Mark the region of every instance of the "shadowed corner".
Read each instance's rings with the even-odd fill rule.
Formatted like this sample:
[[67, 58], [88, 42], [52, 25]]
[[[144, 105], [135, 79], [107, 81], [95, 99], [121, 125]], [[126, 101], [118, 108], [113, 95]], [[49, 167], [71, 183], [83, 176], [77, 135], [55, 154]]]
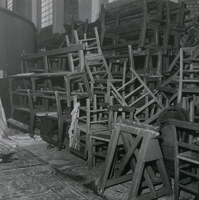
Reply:
[[19, 160], [16, 158], [11, 157], [16, 153], [14, 152], [10, 152], [12, 153], [4, 154], [0, 154], [0, 163], [9, 163], [13, 161], [14, 160]]

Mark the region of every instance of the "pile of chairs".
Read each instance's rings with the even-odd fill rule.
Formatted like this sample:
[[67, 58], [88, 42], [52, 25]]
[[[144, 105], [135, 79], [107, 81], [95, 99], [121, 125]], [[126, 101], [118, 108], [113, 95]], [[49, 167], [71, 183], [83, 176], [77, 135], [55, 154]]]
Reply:
[[[97, 185], [99, 193], [103, 193], [104, 188], [128, 179], [119, 177], [115, 178], [119, 172], [117, 174], [118, 167], [125, 167], [116, 159], [120, 158], [122, 163], [125, 153], [125, 143], [129, 136], [123, 136], [119, 139], [124, 139], [123, 145], [120, 141], [115, 141], [111, 136], [115, 133], [113, 128], [110, 129], [110, 122], [114, 127], [114, 123], [121, 118], [129, 119], [135, 123], [150, 124], [154, 126], [158, 125], [158, 116], [166, 109], [174, 105], [178, 108], [184, 108], [188, 113], [192, 122], [198, 122], [198, 69], [197, 65], [198, 59], [198, 40], [197, 17], [189, 27], [184, 27], [184, 16], [186, 11], [184, 3], [174, 3], [170, 1], [144, 1], [144, 4], [133, 6], [115, 13], [110, 10], [106, 10], [102, 5], [101, 19], [91, 24], [88, 24], [88, 31], [83, 40], [75, 40], [84, 45], [88, 52], [84, 54], [85, 58], [85, 68], [88, 73], [88, 79], [91, 85], [91, 90], [96, 99], [91, 103], [81, 102], [80, 111], [90, 113], [90, 122], [82, 121], [81, 117], [89, 118], [82, 113], [77, 119], [76, 129], [74, 129], [75, 143], [71, 150], [75, 154], [80, 156], [81, 152], [85, 152], [81, 158], [88, 159], [89, 169], [94, 166], [97, 158], [106, 158], [106, 163], [99, 186]], [[137, 16], [136, 18], [126, 14], [132, 9], [135, 9]], [[93, 51], [89, 49], [93, 44], [97, 44], [98, 48]], [[107, 148], [110, 143], [117, 146], [114, 150]], [[103, 125], [97, 130], [93, 130], [94, 124]], [[111, 120], [113, 115], [117, 117], [116, 121]], [[168, 186], [166, 194], [170, 194], [170, 189]], [[147, 19], [148, 24], [144, 23], [145, 15]], [[118, 157], [109, 157], [117, 153]], [[130, 199], [136, 193], [128, 195]], [[132, 113], [124, 114], [127, 110]], [[135, 170], [132, 163], [131, 170]], [[157, 22], [155, 16], [159, 16]], [[114, 179], [109, 181], [113, 175]], [[112, 165], [116, 166], [116, 174], [115, 169]], [[83, 128], [87, 125], [87, 129]], [[144, 5], [143, 8], [139, 5]], [[112, 110], [114, 107], [116, 111]]]
[[[22, 55], [22, 70], [23, 74], [10, 77], [10, 93], [13, 114], [17, 107], [14, 106], [13, 95], [25, 97], [20, 99], [20, 103], [27, 103], [30, 109], [35, 101], [42, 103], [42, 108], [47, 108], [41, 118], [42, 127], [40, 128], [43, 139], [50, 143], [57, 145], [60, 150], [63, 146], [64, 131], [63, 127], [64, 121], [68, 124], [71, 152], [87, 161], [90, 170], [100, 158], [106, 159], [105, 166], [97, 191], [102, 194], [106, 187], [130, 180], [132, 176], [128, 172], [140, 173], [133, 176], [133, 182], [136, 186], [129, 194], [129, 199], [139, 197], [142, 186], [148, 186], [150, 191], [149, 196], [157, 197], [172, 193], [169, 185], [163, 159], [157, 139], [158, 133], [156, 127], [158, 123], [158, 116], [166, 109], [173, 105], [181, 107], [188, 111], [191, 122], [198, 122], [199, 93], [198, 86], [198, 65], [199, 55], [197, 18], [190, 27], [184, 27], [185, 4], [158, 0], [143, 0], [142, 4], [138, 2], [116, 12], [101, 7], [101, 18], [92, 24], [75, 22], [77, 30], [72, 30], [62, 43], [60, 48], [31, 55]], [[23, 81], [18, 89], [13, 89], [13, 80]], [[156, 172], [150, 164], [156, 161], [160, 176], [156, 177]], [[158, 183], [163, 184], [163, 190], [156, 191], [154, 186]], [[39, 116], [33, 108], [34, 112], [29, 110], [30, 117]], [[53, 116], [59, 117], [56, 123], [51, 123]], [[31, 132], [33, 132], [34, 120], [32, 119], [30, 125]], [[65, 105], [65, 110], [61, 111], [61, 105]], [[53, 113], [47, 114], [51, 112], [50, 105]], [[160, 154], [155, 154], [156, 150]]]
[[[9, 77], [9, 84], [11, 108], [11, 117], [8, 121], [9, 125], [29, 133], [33, 138], [35, 133], [35, 128], [40, 128], [40, 134], [42, 138], [49, 143], [55, 145], [60, 151], [64, 146], [64, 139], [67, 135], [66, 133], [71, 121], [71, 107], [74, 103], [74, 96], [79, 99], [82, 98], [91, 97], [91, 93], [86, 73], [80, 69], [83, 69], [81, 56], [83, 49], [83, 45], [77, 45], [73, 46], [69, 46], [61, 48], [29, 54], [25, 53], [21, 56], [21, 73]], [[73, 54], [75, 54], [78, 59], [73, 60]]]

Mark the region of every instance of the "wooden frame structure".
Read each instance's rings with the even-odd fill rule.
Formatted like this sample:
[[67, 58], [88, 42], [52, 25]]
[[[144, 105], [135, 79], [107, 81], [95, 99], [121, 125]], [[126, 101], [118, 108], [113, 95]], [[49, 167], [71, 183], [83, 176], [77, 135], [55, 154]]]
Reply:
[[[136, 199], [142, 200], [147, 199], [151, 199], [159, 197], [167, 194], [171, 195], [172, 193], [171, 187], [169, 181], [160, 148], [157, 138], [159, 134], [152, 126], [139, 124], [139, 123], [122, 120], [121, 119], [120, 123], [113, 123], [113, 131], [104, 167], [99, 181], [99, 185], [97, 185], [97, 191], [101, 194], [104, 192], [105, 188], [114, 185], [131, 180], [132, 180], [128, 198], [129, 200]], [[118, 163], [116, 149], [118, 144], [123, 145], [126, 153]], [[157, 179], [156, 174], [153, 170], [152, 166], [152, 162], [156, 162], [160, 177]], [[150, 189], [148, 193], [140, 193], [143, 186]], [[162, 188], [158, 190], [155, 189], [155, 184], [163, 184]], [[131, 171], [126, 171], [125, 169], [129, 169]], [[119, 164], [119, 166], [115, 166]]]

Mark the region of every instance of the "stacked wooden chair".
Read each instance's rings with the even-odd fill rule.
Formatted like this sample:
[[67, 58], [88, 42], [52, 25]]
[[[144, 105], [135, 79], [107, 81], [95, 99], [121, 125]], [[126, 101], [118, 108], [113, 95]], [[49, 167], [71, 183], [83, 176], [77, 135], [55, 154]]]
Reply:
[[11, 118], [8, 119], [9, 124], [17, 129], [30, 133], [30, 136], [33, 136], [36, 125], [37, 121], [38, 123], [38, 118], [36, 117], [36, 113], [46, 111], [50, 110], [49, 109], [49, 104], [46, 104], [46, 102], [40, 100], [35, 103], [34, 102], [32, 90], [32, 84], [30, 74], [26, 76], [20, 75], [14, 75], [10, 77], [9, 78], [9, 90], [10, 96], [11, 114]]
[[174, 144], [175, 166], [175, 199], [179, 199], [181, 195], [181, 191], [184, 191], [183, 197], [187, 193], [191, 194], [190, 195], [190, 199], [191, 198], [199, 199], [198, 174], [198, 164], [199, 166], [198, 153], [199, 149], [198, 144], [198, 139], [197, 141], [199, 127], [198, 123], [188, 122], [183, 121], [174, 119], [170, 119], [169, 122], [170, 131], [173, 133], [174, 137]]
[[78, 108], [79, 112], [75, 119], [73, 133], [73, 141], [70, 149], [72, 153], [73, 153], [86, 160], [88, 156], [88, 152], [91, 148], [89, 141], [89, 137], [97, 132], [102, 131], [104, 131], [108, 129], [108, 108], [107, 110], [108, 104], [98, 105], [97, 102], [97, 98], [96, 93], [93, 97], [93, 101], [92, 101], [88, 98], [87, 97], [86, 102], [82, 101], [81, 102], [79, 107]]
[[169, 44], [171, 47], [174, 54], [178, 53], [180, 46], [180, 36], [183, 31], [185, 31], [184, 18], [186, 10], [185, 8], [185, 4], [184, 2], [178, 3], [174, 3], [168, 0], [167, 0], [166, 15], [166, 23], [165, 27], [161, 27], [162, 30], [163, 28], [163, 44], [164, 50], [166, 50], [170, 49]]
[[[107, 91], [107, 95], [108, 99], [112, 94], [116, 99], [116, 103], [117, 101], [121, 104], [119, 105], [123, 105], [124, 103], [125, 94], [128, 93], [127, 87], [125, 87], [126, 82], [129, 81], [130, 77], [128, 73], [127, 74], [128, 70], [127, 68], [128, 66], [128, 58], [120, 58], [116, 59], [110, 59], [109, 62], [109, 69], [112, 76], [112, 80], [111, 78], [108, 79], [107, 86], [108, 87]], [[116, 97], [119, 96], [119, 98]]]
[[[40, 125], [40, 133], [42, 138], [49, 143], [57, 146], [60, 151], [64, 147], [63, 142], [67, 134], [67, 130], [70, 124], [71, 120], [70, 110], [73, 105], [73, 99], [76, 95], [78, 99], [91, 97], [91, 93], [86, 73], [83, 71], [84, 67], [84, 62], [82, 62], [82, 55], [83, 45], [71, 45], [66, 39], [67, 46], [60, 48], [47, 51], [38, 52], [34, 54], [30, 54], [24, 53], [21, 57], [21, 74], [14, 75], [10, 77], [10, 91], [12, 110], [12, 114], [15, 108], [12, 99], [13, 94], [21, 95], [22, 89], [26, 92], [29, 88], [30, 99], [33, 102], [28, 104], [31, 115], [30, 126], [30, 130], [32, 135], [34, 134], [33, 129], [35, 123], [34, 119], [39, 117]], [[23, 86], [20, 90], [13, 86], [13, 80], [21, 80]], [[40, 108], [43, 113], [37, 114], [36, 106], [38, 102], [42, 102]], [[54, 107], [53, 111], [48, 109], [50, 107]], [[26, 99], [28, 99], [28, 95], [26, 94]], [[76, 57], [73, 57], [74, 53]], [[19, 122], [20, 118], [18, 118]]]
[[198, 84], [199, 83], [198, 76], [199, 69], [198, 66], [198, 62], [199, 46], [194, 46], [196, 47], [184, 47], [180, 49], [180, 66], [179, 81], [179, 85], [177, 102], [178, 104], [182, 104], [186, 110], [190, 110], [190, 116], [192, 122], [197, 121], [198, 117], [198, 95], [199, 91]]
[[76, 31], [74, 31], [76, 43], [78, 44], [82, 44], [84, 47], [84, 58], [86, 70], [88, 74], [91, 86], [91, 92], [95, 94], [101, 95], [103, 99], [103, 97], [107, 92], [107, 80], [111, 78], [112, 78], [107, 62], [105, 59], [101, 49], [100, 41], [98, 31], [96, 27], [94, 28], [95, 36], [96, 37], [91, 38], [87, 38], [85, 34], [85, 38], [80, 40]]
[[[117, 103], [118, 103], [122, 106], [132, 106], [136, 108], [136, 110], [134, 114], [134, 118], [137, 122], [152, 123], [158, 116], [158, 115], [164, 107], [162, 103], [160, 98], [155, 94], [157, 94], [154, 90], [154, 88], [149, 88], [148, 84], [149, 80], [148, 79], [152, 77], [153, 79], [153, 75], [146, 72], [145, 76], [141, 76], [141, 73], [138, 73], [136, 69], [132, 47], [129, 44], [129, 55], [130, 71], [128, 79], [126, 81], [126, 75], [123, 74], [124, 78], [123, 83], [120, 78], [118, 80], [123, 84], [117, 88], [115, 84], [113, 83], [118, 81], [114, 78], [109, 80], [110, 89], [110, 93], [115, 97]], [[158, 74], [154, 77], [159, 80], [162, 77]], [[157, 73], [159, 73], [159, 68], [156, 69]], [[148, 70], [146, 66], [143, 70]], [[146, 63], [148, 63], [148, 59], [147, 58]]]
[[[77, 31], [80, 38], [81, 39], [85, 38], [84, 37], [84, 34], [88, 32], [88, 19], [85, 20], [85, 21], [74, 19], [74, 17], [71, 18], [71, 22], [70, 24], [66, 24], [66, 23], [63, 25], [65, 29], [66, 33], [67, 36], [68, 34], [69, 40], [72, 42], [70, 43], [75, 43], [74, 29], [75, 30]], [[63, 43], [65, 42], [64, 40]]]
[[[110, 141], [112, 134], [113, 134], [112, 129], [112, 124], [117, 122], [118, 120], [123, 119], [128, 119], [131, 121], [133, 121], [133, 115], [135, 111], [135, 108], [132, 106], [122, 106], [119, 104], [114, 104], [113, 100], [115, 99], [111, 96], [110, 98], [110, 102], [108, 108], [108, 129], [103, 131], [98, 131], [94, 133], [96, 134], [90, 134], [89, 137], [89, 145], [90, 147], [88, 151], [88, 165], [89, 169], [92, 169], [93, 166], [95, 166], [97, 159], [105, 159], [107, 155], [107, 151]], [[122, 150], [121, 150], [118, 145], [118, 151], [119, 149], [122, 153], [123, 147]], [[104, 104], [103, 102], [102, 105]]]
[[109, 12], [102, 7], [101, 16], [102, 17], [101, 22], [102, 27], [101, 30], [101, 40], [102, 46], [104, 43], [104, 39], [107, 35], [115, 40], [111, 43], [119, 47], [119, 46], [126, 42], [126, 46], [130, 44], [133, 45], [137, 45], [139, 51], [142, 49], [146, 43], [146, 39], [148, 39], [146, 35], [147, 31], [150, 36], [150, 40], [156, 45], [160, 44], [159, 43], [159, 25], [164, 22], [163, 18], [162, 18], [164, 6], [164, 1], [154, 1], [148, 2], [147, 0], [143, 0], [139, 5], [122, 10], [119, 12], [114, 13]]
[[49, 99], [53, 100], [56, 103], [54, 112], [49, 112], [39, 113], [35, 114], [40, 118], [40, 124], [41, 122], [40, 129], [40, 134], [42, 139], [50, 144], [54, 145], [60, 150], [64, 148], [65, 148], [64, 139], [65, 139], [67, 130], [68, 130], [71, 123], [71, 116], [69, 107], [67, 107], [66, 95], [55, 90], [54, 94], [46, 94], [44, 98], [43, 96], [42, 98]]

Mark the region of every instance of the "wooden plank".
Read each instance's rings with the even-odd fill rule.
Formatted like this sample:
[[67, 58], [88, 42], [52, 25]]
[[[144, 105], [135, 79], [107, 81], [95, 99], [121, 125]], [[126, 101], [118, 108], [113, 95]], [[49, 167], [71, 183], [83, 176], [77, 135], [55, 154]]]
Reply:
[[188, 129], [194, 130], [198, 131], [199, 129], [199, 124], [198, 123], [188, 122], [178, 120], [174, 119], [169, 119], [169, 123], [172, 125], [174, 125], [174, 126], [183, 128]]
[[65, 47], [63, 48], [50, 50], [45, 52], [41, 52], [32, 54], [28, 54], [21, 56], [21, 59], [24, 60], [39, 59], [44, 57], [47, 56], [47, 57], [52, 56], [56, 56], [65, 54], [76, 51], [81, 50], [83, 50], [83, 45], [81, 44], [82, 45], [77, 44], [79, 45], [74, 45], [69, 47]]
[[29, 131], [29, 126], [16, 120], [12, 118], [10, 118], [6, 121], [9, 123], [24, 130], [27, 131]]

